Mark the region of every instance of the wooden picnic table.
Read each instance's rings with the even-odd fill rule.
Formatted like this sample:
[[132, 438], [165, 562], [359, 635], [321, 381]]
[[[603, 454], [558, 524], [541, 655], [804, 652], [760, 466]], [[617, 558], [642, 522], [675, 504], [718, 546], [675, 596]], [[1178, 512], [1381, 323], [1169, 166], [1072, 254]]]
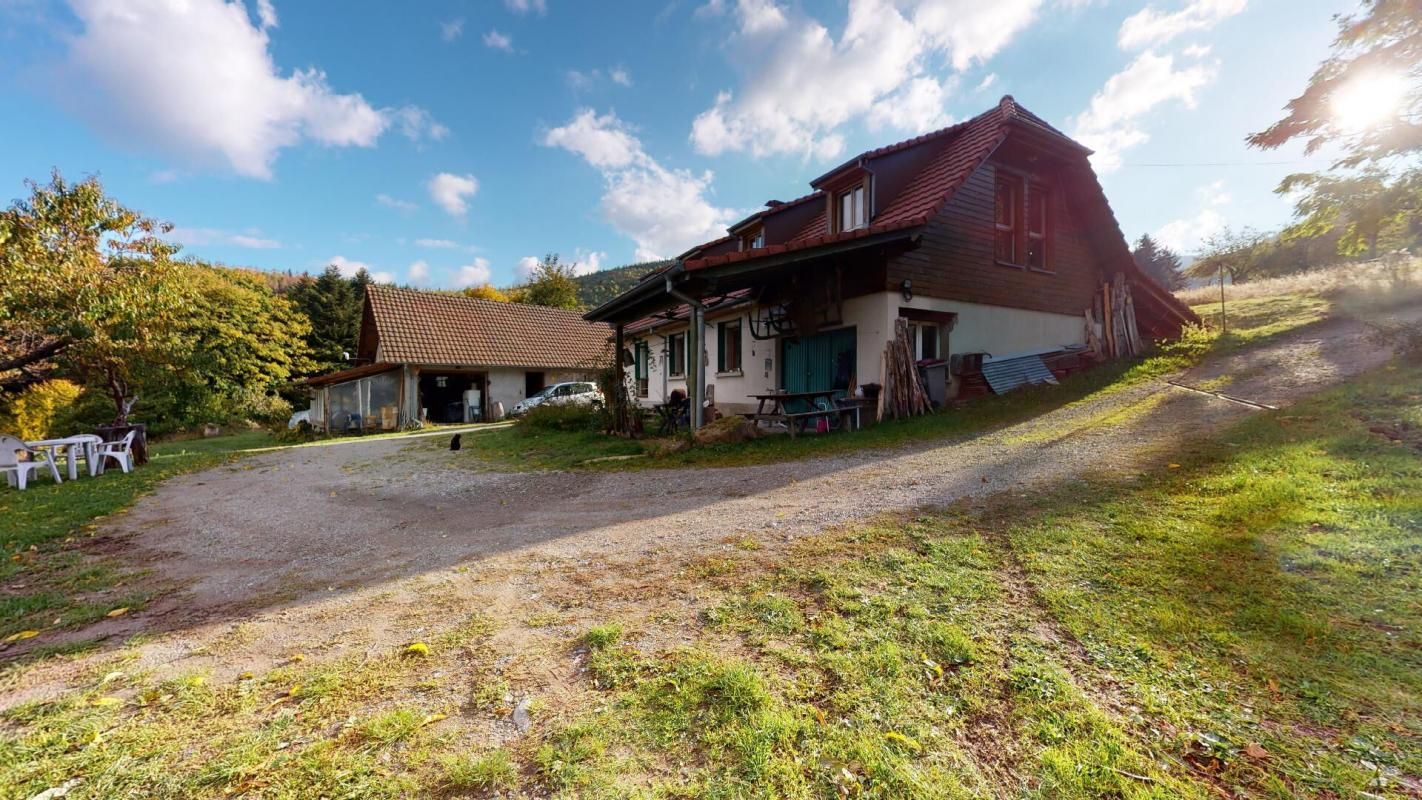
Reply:
[[[743, 415], [758, 423], [762, 421], [779, 421], [785, 423], [792, 438], [796, 436], [800, 427], [815, 419], [839, 417], [842, 424], [852, 419], [857, 430], [859, 423], [859, 408], [857, 404], [849, 406], [837, 406], [827, 409], [816, 408], [816, 400], [824, 399], [834, 406], [833, 398], [838, 390], [820, 390], [800, 392], [775, 392], [751, 395], [759, 401], [756, 413]], [[808, 411], [788, 411], [785, 405], [801, 400], [809, 407]], [[766, 411], [766, 405], [770, 403], [770, 411]]]

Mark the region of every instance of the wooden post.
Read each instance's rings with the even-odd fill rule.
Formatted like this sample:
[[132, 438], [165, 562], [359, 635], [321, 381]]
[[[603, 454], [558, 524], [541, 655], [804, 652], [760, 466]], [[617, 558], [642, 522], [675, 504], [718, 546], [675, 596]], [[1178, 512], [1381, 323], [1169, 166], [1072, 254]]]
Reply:
[[1219, 270], [1220, 288], [1221, 320], [1221, 337], [1227, 333], [1226, 307], [1225, 302], [1225, 294], [1224, 271], [1223, 262], [1221, 262]]
[[628, 419], [629, 415], [628, 400], [625, 385], [625, 369], [623, 361], [623, 356], [625, 343], [624, 330], [624, 323], [618, 322], [615, 327], [614, 379], [613, 416], [613, 424], [614, 432], [621, 433], [628, 432]]

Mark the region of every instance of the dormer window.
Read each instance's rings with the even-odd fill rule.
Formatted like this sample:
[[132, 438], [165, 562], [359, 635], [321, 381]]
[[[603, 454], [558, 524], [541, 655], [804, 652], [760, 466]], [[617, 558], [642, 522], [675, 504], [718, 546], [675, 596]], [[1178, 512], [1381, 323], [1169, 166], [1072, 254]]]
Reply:
[[860, 183], [835, 194], [835, 217], [836, 227], [835, 232], [842, 232], [854, 230], [865, 227], [868, 223], [867, 199], [868, 195], [865, 183]]
[[750, 250], [760, 248], [765, 246], [765, 236], [763, 227], [758, 227], [742, 235], [741, 240], [741, 250]]

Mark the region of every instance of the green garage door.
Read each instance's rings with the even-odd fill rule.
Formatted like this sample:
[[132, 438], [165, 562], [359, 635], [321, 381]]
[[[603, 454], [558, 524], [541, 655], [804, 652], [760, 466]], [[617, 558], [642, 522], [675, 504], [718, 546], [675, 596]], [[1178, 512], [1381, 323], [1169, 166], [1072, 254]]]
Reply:
[[781, 389], [788, 392], [846, 390], [856, 375], [856, 336], [854, 328], [844, 328], [807, 337], [787, 337], [782, 339], [781, 354]]

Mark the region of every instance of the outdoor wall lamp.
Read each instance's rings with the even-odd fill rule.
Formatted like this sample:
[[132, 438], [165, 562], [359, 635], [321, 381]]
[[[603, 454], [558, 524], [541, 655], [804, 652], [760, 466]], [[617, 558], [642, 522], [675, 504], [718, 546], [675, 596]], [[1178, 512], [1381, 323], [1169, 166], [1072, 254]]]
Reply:
[[904, 302], [911, 302], [913, 298], [913, 289], [911, 279], [905, 278], [901, 284], [901, 291]]

